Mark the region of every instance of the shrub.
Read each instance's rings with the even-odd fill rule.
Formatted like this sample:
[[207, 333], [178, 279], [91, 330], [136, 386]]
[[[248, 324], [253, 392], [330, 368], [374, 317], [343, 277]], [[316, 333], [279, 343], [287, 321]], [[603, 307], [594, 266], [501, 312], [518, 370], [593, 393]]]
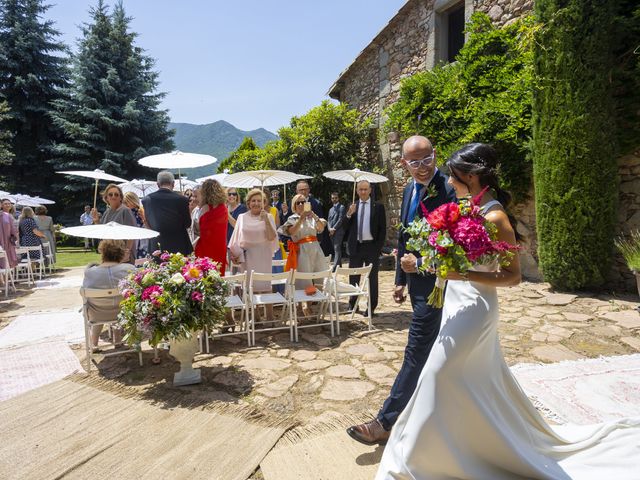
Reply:
[[635, 232], [632, 232], [629, 239], [620, 238], [615, 242], [616, 246], [622, 255], [630, 270], [640, 273], [640, 230]]

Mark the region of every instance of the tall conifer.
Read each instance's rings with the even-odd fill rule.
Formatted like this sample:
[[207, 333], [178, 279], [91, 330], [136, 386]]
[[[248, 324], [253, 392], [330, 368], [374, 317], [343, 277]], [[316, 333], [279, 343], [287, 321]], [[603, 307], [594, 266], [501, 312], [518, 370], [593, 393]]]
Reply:
[[8, 132], [11, 137], [10, 146], [14, 155], [11, 164], [3, 167], [3, 175], [8, 189], [18, 192], [48, 196], [52, 193], [50, 187], [51, 166], [48, 162], [50, 145], [58, 138], [50, 116], [51, 102], [60, 97], [61, 89], [67, 85], [66, 47], [56, 39], [59, 35], [51, 21], [41, 20], [49, 7], [40, 0], [0, 0], [0, 51], [3, 57], [0, 61], [0, 95], [8, 104], [9, 114], [0, 119], [0, 130]]
[[[109, 173], [127, 178], [139, 177], [146, 172], [136, 161], [144, 156], [168, 151], [173, 148], [167, 111], [158, 108], [165, 93], [156, 93], [158, 73], [153, 70], [154, 60], [144, 54], [143, 50], [135, 45], [136, 33], [129, 31], [130, 18], [126, 16], [122, 3], [117, 3], [111, 15], [101, 0], [91, 11], [91, 22], [83, 26], [77, 54], [74, 58], [72, 70], [72, 84], [65, 99], [56, 102], [55, 122], [65, 134], [66, 140], [55, 147], [55, 165], [57, 170], [70, 169], [90, 169], [101, 168]], [[63, 185], [69, 202], [80, 205], [81, 200], [77, 194], [87, 195], [91, 187], [86, 181], [70, 180]]]

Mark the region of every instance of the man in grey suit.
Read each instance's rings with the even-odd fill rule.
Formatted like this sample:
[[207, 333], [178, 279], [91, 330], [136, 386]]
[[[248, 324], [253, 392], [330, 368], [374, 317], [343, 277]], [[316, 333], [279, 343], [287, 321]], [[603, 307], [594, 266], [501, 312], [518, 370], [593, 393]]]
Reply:
[[338, 266], [342, 267], [342, 246], [345, 232], [343, 226], [346, 213], [346, 207], [340, 203], [338, 192], [331, 192], [331, 198], [332, 206], [329, 211], [328, 218], [328, 227], [329, 235], [333, 244], [334, 252], [333, 260], [334, 264], [334, 271]]
[[189, 200], [185, 196], [173, 191], [175, 180], [174, 175], [168, 171], [162, 171], [156, 176], [159, 190], [145, 197], [142, 201], [145, 213], [146, 223], [148, 227], [159, 232], [160, 236], [150, 240], [150, 252], [158, 249], [172, 253], [181, 253], [188, 256], [193, 250], [187, 229], [191, 226], [191, 219], [189, 211]]

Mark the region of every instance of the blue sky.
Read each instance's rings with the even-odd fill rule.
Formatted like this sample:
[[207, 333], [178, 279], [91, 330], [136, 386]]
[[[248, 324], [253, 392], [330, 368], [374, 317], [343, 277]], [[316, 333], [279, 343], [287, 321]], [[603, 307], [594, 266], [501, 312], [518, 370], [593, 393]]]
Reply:
[[[274, 132], [288, 123], [291, 116], [303, 114], [326, 98], [326, 92], [342, 71], [387, 23], [406, 0], [268, 0], [124, 0], [126, 13], [132, 17], [131, 28], [139, 34], [137, 44], [157, 60], [156, 68], [160, 73], [160, 90], [168, 93], [163, 106], [170, 110], [171, 121], [204, 124], [223, 119], [244, 130], [263, 127]], [[58, 0], [47, 13], [47, 18], [54, 20], [63, 40], [74, 48], [80, 33], [79, 25], [89, 20], [88, 9], [98, 1], [76, 0]], [[106, 0], [107, 5], [112, 5], [114, 0]]]

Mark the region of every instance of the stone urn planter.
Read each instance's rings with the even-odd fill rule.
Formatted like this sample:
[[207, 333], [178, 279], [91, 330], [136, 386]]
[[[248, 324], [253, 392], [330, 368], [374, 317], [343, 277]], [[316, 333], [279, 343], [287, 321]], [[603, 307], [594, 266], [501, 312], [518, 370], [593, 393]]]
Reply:
[[201, 370], [193, 368], [193, 359], [199, 348], [197, 336], [194, 332], [189, 339], [179, 339], [170, 341], [170, 353], [180, 364], [180, 370], [174, 374], [174, 378], [173, 382], [174, 386], [181, 386], [201, 383]]

